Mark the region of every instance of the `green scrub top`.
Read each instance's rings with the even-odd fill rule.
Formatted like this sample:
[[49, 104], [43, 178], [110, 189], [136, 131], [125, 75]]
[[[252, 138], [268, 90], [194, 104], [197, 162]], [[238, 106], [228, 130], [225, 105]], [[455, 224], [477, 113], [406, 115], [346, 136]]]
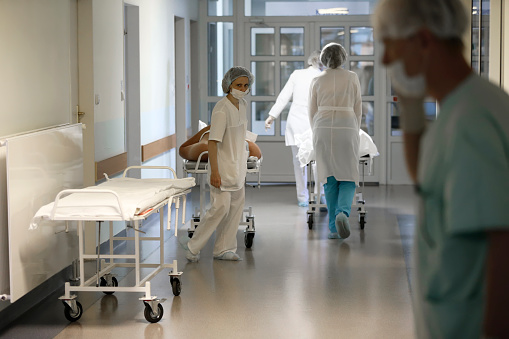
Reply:
[[421, 201], [415, 243], [414, 305], [416, 318], [417, 338], [481, 338], [484, 309], [485, 265], [488, 242], [487, 231], [509, 227], [509, 96], [503, 91], [479, 76], [472, 74], [443, 100], [438, 118], [428, 129], [423, 137], [419, 159], [418, 177]]

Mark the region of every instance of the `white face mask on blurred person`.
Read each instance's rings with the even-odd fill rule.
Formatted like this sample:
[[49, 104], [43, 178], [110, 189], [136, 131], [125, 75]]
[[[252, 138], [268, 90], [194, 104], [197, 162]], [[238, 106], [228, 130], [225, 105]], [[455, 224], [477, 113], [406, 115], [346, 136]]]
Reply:
[[232, 96], [237, 99], [239, 100], [245, 97], [248, 93], [248, 91], [245, 92], [237, 90], [238, 89], [232, 89], [231, 92]]
[[402, 60], [396, 60], [387, 66], [387, 72], [391, 77], [393, 85], [397, 93], [410, 98], [415, 98], [424, 97], [426, 94], [426, 82], [425, 78], [423, 74], [419, 74], [414, 76], [408, 76], [405, 70], [404, 64]]

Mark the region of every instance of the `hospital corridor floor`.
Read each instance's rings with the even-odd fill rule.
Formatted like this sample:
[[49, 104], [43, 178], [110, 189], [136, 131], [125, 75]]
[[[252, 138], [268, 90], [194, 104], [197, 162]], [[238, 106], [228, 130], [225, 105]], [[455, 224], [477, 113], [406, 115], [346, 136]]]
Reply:
[[[307, 208], [297, 206], [294, 185], [264, 185], [259, 189], [246, 186], [246, 205], [253, 208], [256, 231], [252, 248], [247, 249], [244, 244], [244, 226], [238, 227], [238, 253], [244, 260], [236, 262], [214, 260], [212, 254], [213, 238], [202, 251], [200, 262], [188, 263], [175, 237], [170, 235], [165, 242], [165, 256], [167, 261], [177, 259], [182, 273], [182, 290], [180, 296], [173, 296], [166, 269], [151, 280], [152, 294], [168, 299], [163, 303], [164, 315], [158, 323], [150, 323], [145, 320], [141, 293], [115, 293], [107, 296], [101, 292], [78, 292], [78, 299], [85, 309], [82, 317], [72, 324], [65, 320], [62, 303], [53, 295], [32, 309], [0, 334], [0, 338], [201, 338], [310, 338], [413, 338], [413, 323], [409, 279], [412, 268], [410, 259], [416, 196], [411, 186], [369, 186], [364, 189], [367, 214], [367, 222], [364, 230], [360, 230], [354, 205], [350, 218], [351, 234], [347, 240], [328, 239], [327, 212], [316, 212], [312, 230], [307, 225]], [[119, 287], [133, 282], [134, 273], [127, 271], [118, 275]], [[191, 216], [191, 204], [198, 204], [197, 188], [188, 202], [188, 216]], [[144, 249], [147, 260], [159, 253], [157, 247]], [[187, 224], [180, 229], [179, 237], [187, 233]]]

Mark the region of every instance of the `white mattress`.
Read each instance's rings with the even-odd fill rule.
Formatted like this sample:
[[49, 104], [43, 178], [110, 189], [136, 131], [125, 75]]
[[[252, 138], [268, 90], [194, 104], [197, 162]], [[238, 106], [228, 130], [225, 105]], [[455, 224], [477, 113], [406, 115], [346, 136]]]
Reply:
[[[119, 178], [111, 179], [96, 186], [87, 187], [82, 190], [87, 192], [101, 190], [109, 190], [117, 193], [120, 198], [123, 213], [121, 213], [117, 199], [113, 194], [96, 192], [92, 193], [73, 193], [60, 199], [57, 206], [53, 220], [131, 220], [131, 219], [168, 198], [176, 195], [196, 185], [193, 177], [179, 179], [147, 179]], [[40, 208], [32, 220], [30, 228], [36, 228], [41, 220], [51, 220], [51, 215], [54, 205], [54, 201]]]

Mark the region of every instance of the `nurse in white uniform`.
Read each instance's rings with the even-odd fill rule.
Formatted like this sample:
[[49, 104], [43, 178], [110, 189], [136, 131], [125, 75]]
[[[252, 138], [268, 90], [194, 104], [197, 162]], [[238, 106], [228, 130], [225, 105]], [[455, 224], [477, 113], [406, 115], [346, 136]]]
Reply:
[[186, 258], [190, 261], [194, 262], [199, 260], [201, 250], [205, 245], [215, 230], [216, 236], [213, 252], [214, 259], [238, 261], [242, 259], [236, 254], [237, 246], [237, 240], [236, 236], [244, 207], [245, 195], [244, 187], [247, 165], [248, 150], [245, 145], [247, 122], [246, 109], [247, 103], [244, 98], [255, 78], [247, 68], [236, 66], [229, 69], [222, 80], [222, 90], [228, 94], [215, 105], [211, 117], [211, 124], [208, 145], [208, 178], [210, 186], [211, 207], [205, 214], [196, 230], [192, 239], [186, 236], [178, 239], [186, 252]]
[[299, 149], [295, 139], [296, 135], [305, 133], [310, 129], [308, 107], [309, 88], [313, 78], [320, 74], [319, 51], [313, 51], [308, 59], [308, 63], [309, 67], [305, 69], [295, 70], [291, 75], [270, 111], [265, 123], [266, 130], [270, 127], [274, 120], [278, 118], [288, 102], [292, 99], [292, 103], [289, 112], [285, 132], [285, 145], [291, 147], [292, 153], [297, 195], [298, 205], [302, 207], [308, 206], [307, 173], [300, 165], [297, 156]]
[[359, 180], [358, 163], [359, 141], [359, 133], [362, 111], [361, 91], [359, 79], [355, 73], [340, 68], [345, 63], [347, 55], [345, 49], [340, 44], [330, 43], [323, 48], [320, 57], [322, 64], [328, 68], [312, 81], [310, 90], [309, 115], [310, 122], [313, 132], [313, 144], [316, 154], [318, 180], [325, 183], [324, 187], [327, 206], [329, 213], [329, 238], [334, 239], [339, 238], [346, 239], [350, 234], [350, 227], [348, 219], [355, 190]]

